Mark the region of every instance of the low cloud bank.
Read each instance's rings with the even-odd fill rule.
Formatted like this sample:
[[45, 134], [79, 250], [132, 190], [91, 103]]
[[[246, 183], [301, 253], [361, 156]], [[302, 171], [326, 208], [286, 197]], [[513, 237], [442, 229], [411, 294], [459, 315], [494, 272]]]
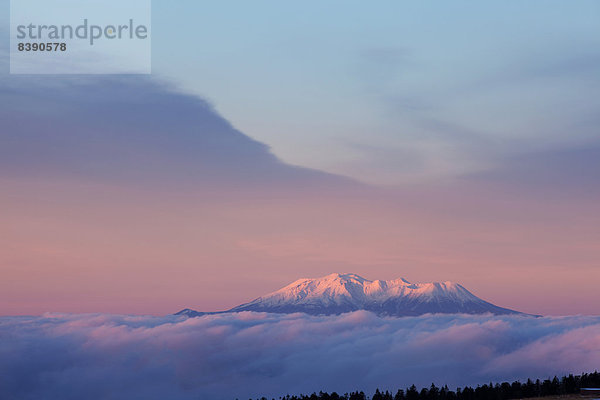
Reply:
[[274, 396], [323, 390], [343, 392], [360, 389], [371, 393], [375, 388], [396, 389], [411, 385], [447, 384], [452, 388], [461, 385], [592, 371], [600, 367], [600, 316], [545, 317], [444, 315], [430, 315], [396, 319], [378, 317], [370, 313], [361, 311], [334, 317], [315, 317], [302, 314], [282, 315], [259, 313], [224, 314], [189, 319], [173, 316], [161, 317], [49, 314], [39, 317], [0, 317], [0, 399], [244, 399], [266, 395]]

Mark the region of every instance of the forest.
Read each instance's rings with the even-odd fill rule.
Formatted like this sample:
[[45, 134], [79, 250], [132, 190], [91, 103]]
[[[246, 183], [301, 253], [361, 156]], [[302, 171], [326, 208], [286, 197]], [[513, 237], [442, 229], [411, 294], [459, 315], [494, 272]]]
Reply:
[[[592, 373], [584, 373], [580, 375], [568, 375], [561, 378], [555, 377], [541, 381], [529, 379], [525, 383], [518, 381], [512, 382], [492, 383], [479, 385], [475, 388], [468, 386], [451, 391], [446, 384], [440, 388], [433, 384], [428, 388], [418, 389], [414, 384], [405, 390], [399, 389], [394, 393], [377, 389], [373, 395], [369, 397], [362, 391], [342, 394], [322, 392], [306, 395], [288, 395], [279, 397], [278, 400], [503, 400], [518, 399], [565, 395], [579, 393], [581, 388], [600, 387], [600, 372], [596, 371]], [[256, 400], [270, 400], [263, 397]]]

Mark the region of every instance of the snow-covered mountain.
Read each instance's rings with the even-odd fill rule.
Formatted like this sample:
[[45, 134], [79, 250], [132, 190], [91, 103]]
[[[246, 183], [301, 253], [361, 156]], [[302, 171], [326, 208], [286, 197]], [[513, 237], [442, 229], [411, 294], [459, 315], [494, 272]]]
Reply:
[[[485, 313], [500, 314], [520, 314], [519, 312], [496, 306], [479, 298], [460, 285], [452, 282], [418, 283], [413, 284], [402, 278], [388, 281], [376, 280], [372, 281], [355, 274], [344, 274], [334, 273], [321, 278], [311, 279], [300, 279], [281, 289], [224, 312], [254, 311], [259, 312], [286, 313], [302, 312], [313, 315], [331, 315], [360, 310], [367, 310], [383, 316], [411, 316], [429, 313], [456, 313], [479, 314]], [[206, 314], [187, 309], [179, 311], [179, 315], [196, 316]]]

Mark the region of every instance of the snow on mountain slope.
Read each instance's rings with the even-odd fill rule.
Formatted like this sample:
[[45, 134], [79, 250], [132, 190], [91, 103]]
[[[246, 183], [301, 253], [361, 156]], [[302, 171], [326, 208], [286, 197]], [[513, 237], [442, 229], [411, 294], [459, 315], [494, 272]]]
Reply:
[[[225, 312], [255, 311], [260, 312], [287, 313], [300, 312], [315, 315], [331, 315], [360, 310], [366, 310], [385, 316], [411, 316], [429, 313], [456, 313], [479, 314], [485, 313], [500, 314], [520, 314], [519, 312], [499, 307], [478, 298], [462, 286], [452, 282], [442, 282], [413, 284], [402, 278], [388, 281], [375, 280], [371, 281], [355, 274], [342, 274], [334, 273], [321, 278], [311, 279], [300, 279], [281, 289], [231, 309]], [[182, 314], [190, 316], [196, 316], [192, 310], [185, 310]]]

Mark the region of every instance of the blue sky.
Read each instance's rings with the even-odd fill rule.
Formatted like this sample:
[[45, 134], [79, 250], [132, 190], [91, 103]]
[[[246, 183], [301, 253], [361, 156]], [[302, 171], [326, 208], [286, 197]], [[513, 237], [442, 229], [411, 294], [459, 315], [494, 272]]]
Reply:
[[351, 176], [367, 182], [394, 184], [435, 181], [495, 170], [512, 158], [587, 146], [598, 143], [597, 127], [600, 56], [600, 3], [592, 1], [401, 2], [381, 1], [367, 6], [360, 1], [298, 2], [258, 1], [198, 2], [194, 1], [153, 2], [153, 72], [177, 85], [181, 90], [207, 98], [237, 129], [270, 146], [275, 154], [287, 162]]
[[593, 1], [565, 1], [405, 2], [381, 1], [367, 7], [359, 1], [298, 2], [258, 1], [203, 2], [184, 0], [175, 2], [153, 1], [153, 78], [171, 83], [178, 90], [207, 99], [236, 129], [265, 144], [284, 162], [349, 176], [370, 183], [397, 184], [438, 182], [510, 169], [514, 159], [554, 158], [554, 152], [578, 160], [582, 151], [600, 148], [600, 136], [597, 131], [600, 101], [597, 95], [600, 84], [600, 3]]

